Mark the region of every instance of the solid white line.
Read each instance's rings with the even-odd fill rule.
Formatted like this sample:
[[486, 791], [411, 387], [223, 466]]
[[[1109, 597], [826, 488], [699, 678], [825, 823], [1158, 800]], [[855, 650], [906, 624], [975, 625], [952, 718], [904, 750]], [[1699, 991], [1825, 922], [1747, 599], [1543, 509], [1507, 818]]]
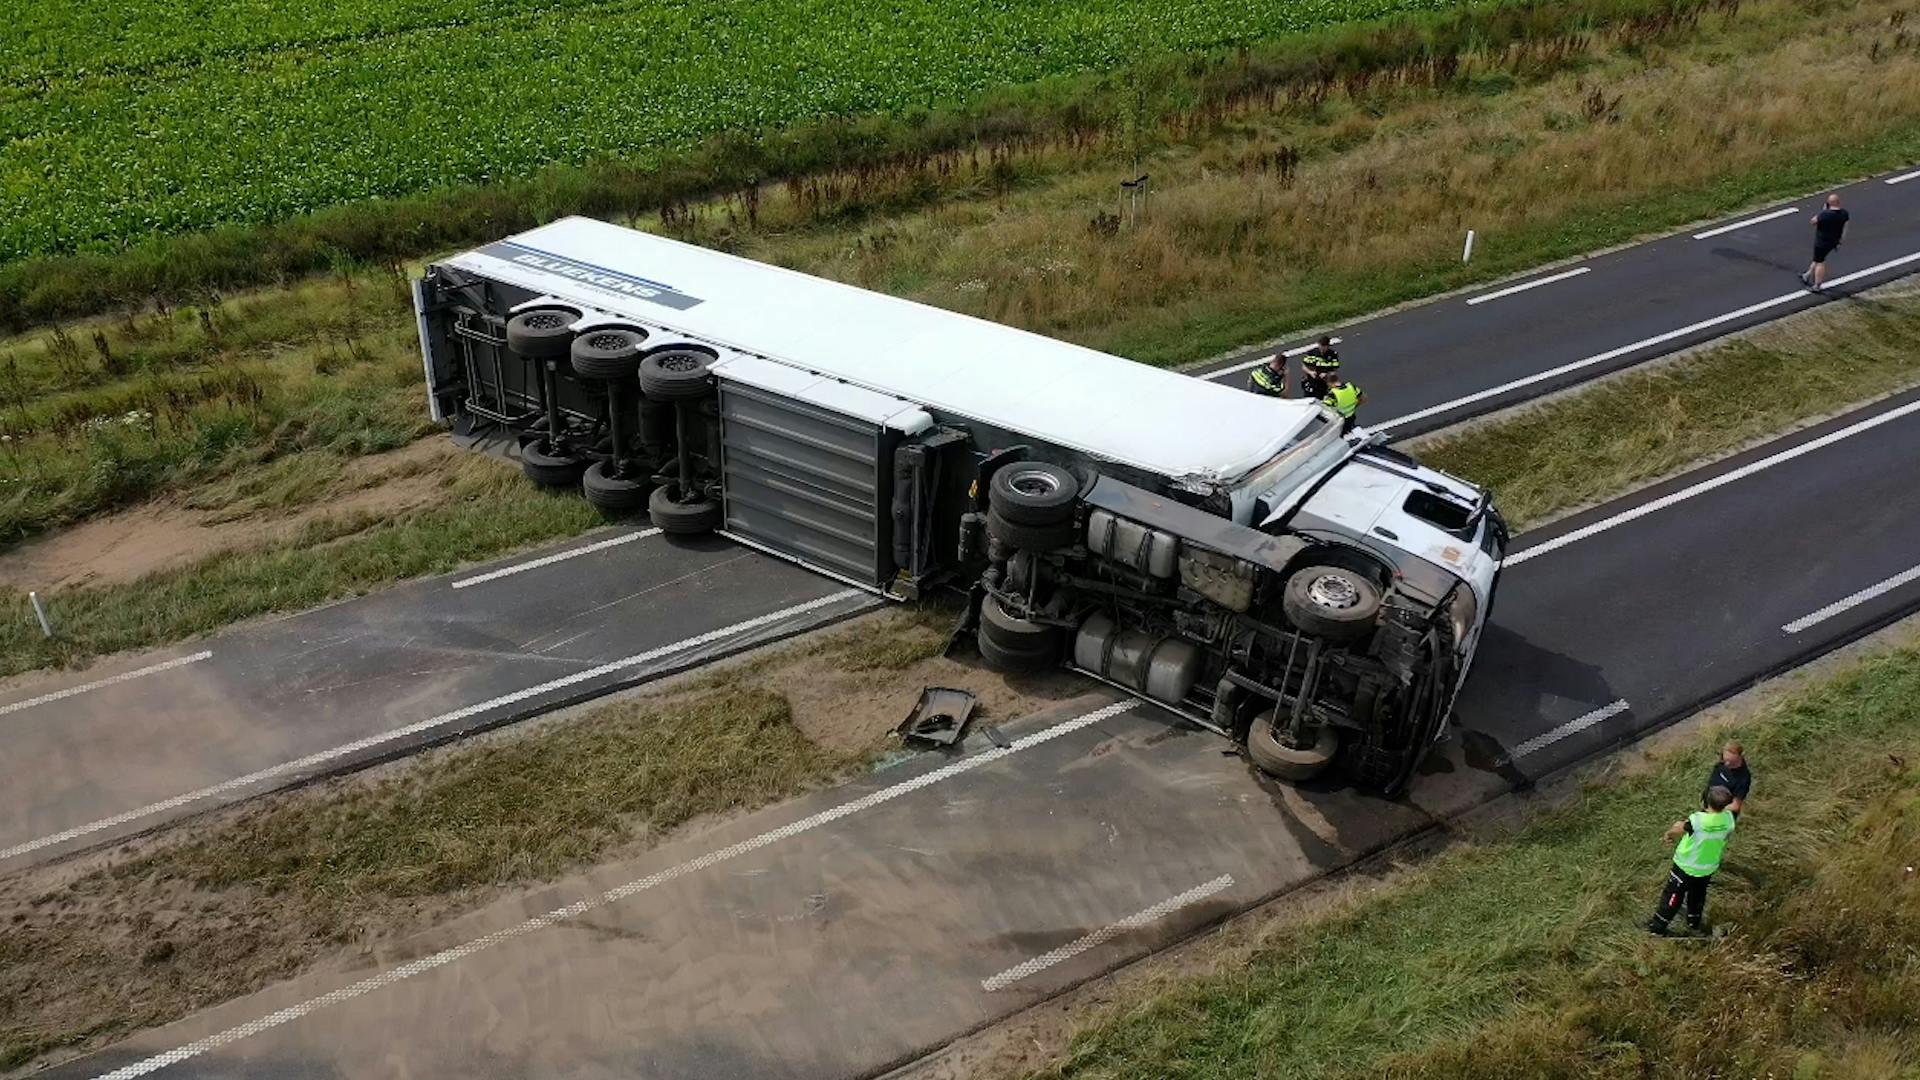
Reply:
[[1549, 284], [1588, 273], [1592, 268], [1584, 266], [1564, 272], [1506, 288], [1496, 292], [1469, 299], [1465, 302], [1471, 306], [1498, 299]]
[[132, 671], [42, 695], [22, 701], [0, 706], [0, 716], [60, 700], [93, 690], [122, 683], [147, 675], [163, 672], [208, 659], [213, 655], [210, 651], [203, 651], [188, 656], [177, 658]]
[[461, 589], [531, 570], [659, 534], [661, 530], [657, 528], [650, 528], [624, 533], [609, 539], [522, 563], [452, 582], [451, 588]]
[[1233, 876], [1225, 874], [1086, 935], [1068, 944], [1009, 968], [981, 982], [983, 991], [993, 992], [1087, 951], [1125, 932], [1149, 925], [1179, 909], [1220, 892], [1234, 884]]
[[[1202, 373], [1202, 377], [1210, 380], [1216, 377], [1250, 369], [1271, 360], [1275, 354], [1269, 354], [1250, 361], [1208, 372]], [[1317, 342], [1285, 350], [1279, 354], [1291, 358], [1303, 355], [1317, 346]], [[1330, 337], [1330, 344], [1337, 345], [1344, 340], [1339, 337]]]
[[1732, 483], [1777, 465], [1819, 450], [1920, 410], [1920, 400], [1869, 418], [1805, 443], [1758, 460], [1728, 472], [1619, 513], [1595, 523], [1554, 538], [1505, 558], [1505, 565], [1512, 566], [1577, 542]]
[[1913, 179], [1920, 178], [1920, 169], [1912, 172], [1889, 178], [1882, 182], [1888, 185], [1893, 185], [1902, 183]]
[[[1574, 371], [1598, 364], [1714, 326], [1814, 295], [1804, 290], [1797, 290], [1746, 307], [1650, 337], [1576, 361], [1376, 424], [1367, 425], [1373, 430], [1381, 430], [1440, 414]], [[1827, 281], [1827, 290], [1907, 264], [1920, 261], [1920, 251]]]
[[791, 616], [866, 594], [852, 588], [825, 596], [481, 702], [186, 793], [0, 850], [0, 861], [235, 791], [266, 781], [299, 773], [353, 754], [563, 688], [585, 682], [668, 655], [714, 642]]
[[1630, 707], [1626, 700], [1622, 699], [1592, 711], [1518, 745], [1507, 756], [1508, 761], [1513, 761], [1536, 752], [1558, 741], [1589, 728], [1607, 719], [1627, 711]]
[[707, 854], [483, 936], [377, 974], [353, 984], [101, 1075], [103, 1080], [131, 1080], [209, 1052], [332, 1006], [364, 995], [446, 965], [506, 941], [517, 938], [848, 817], [1111, 718], [1131, 709], [1138, 703], [1128, 699], [1017, 739], [1006, 747], [991, 749]]
[[1798, 207], [1787, 207], [1778, 210], [1718, 227], [1694, 234], [1692, 238], [1696, 240], [1705, 239], [1739, 229], [1800, 212]]
[[1788, 634], [1796, 634], [1832, 617], [1876, 598], [1909, 583], [1920, 579], [1920, 565], [1870, 586], [1783, 626], [1782, 630]]

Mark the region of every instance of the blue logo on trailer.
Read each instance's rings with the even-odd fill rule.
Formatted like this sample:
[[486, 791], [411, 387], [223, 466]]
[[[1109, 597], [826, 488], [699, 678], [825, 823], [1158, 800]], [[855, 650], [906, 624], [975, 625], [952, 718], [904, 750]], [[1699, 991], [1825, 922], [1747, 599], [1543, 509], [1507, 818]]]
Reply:
[[572, 259], [550, 252], [509, 241], [500, 241], [480, 249], [478, 253], [572, 279], [618, 296], [642, 299], [678, 310], [686, 310], [704, 301], [680, 291], [667, 284]]

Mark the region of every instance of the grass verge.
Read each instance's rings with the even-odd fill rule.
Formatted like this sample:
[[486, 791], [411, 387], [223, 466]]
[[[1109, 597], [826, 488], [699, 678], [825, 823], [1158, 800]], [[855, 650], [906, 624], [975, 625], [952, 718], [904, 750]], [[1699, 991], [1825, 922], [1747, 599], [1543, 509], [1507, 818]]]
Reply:
[[1711, 733], [1587, 786], [1572, 804], [1540, 813], [1510, 838], [1454, 849], [1316, 921], [1268, 922], [1261, 940], [1205, 972], [1144, 986], [1095, 1016], [1057, 1063], [1031, 1075], [1044, 1080], [1187, 1077], [1502, 1078], [1790, 1077], [1877, 1080], [1913, 1076], [1920, 1056], [1920, 863], [1920, 650], [1910, 642], [1806, 688], [1738, 725], [1760, 780], [1709, 902], [1708, 917], [1728, 931], [1717, 940], [1655, 941], [1644, 932], [1667, 857], [1658, 837], [1666, 824], [1697, 805], [1700, 782], [1725, 732]]

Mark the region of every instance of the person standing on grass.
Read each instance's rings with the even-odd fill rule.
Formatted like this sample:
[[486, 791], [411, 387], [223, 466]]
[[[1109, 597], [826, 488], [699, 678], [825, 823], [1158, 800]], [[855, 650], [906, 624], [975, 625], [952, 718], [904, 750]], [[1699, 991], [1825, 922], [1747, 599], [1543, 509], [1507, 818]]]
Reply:
[[1356, 424], [1357, 408], [1366, 402], [1365, 394], [1358, 386], [1343, 379], [1337, 370], [1325, 373], [1327, 392], [1320, 400], [1322, 404], [1331, 409], [1342, 418], [1342, 435], [1352, 431]]
[[1317, 344], [1302, 357], [1303, 376], [1301, 385], [1302, 397], [1313, 399], [1323, 399], [1329, 391], [1326, 375], [1339, 371], [1341, 362], [1338, 354], [1333, 348], [1329, 335], [1320, 335]]
[[1250, 372], [1248, 390], [1264, 396], [1281, 397], [1286, 394], [1288, 383], [1288, 373], [1285, 355], [1277, 352], [1255, 367]]
[[1717, 786], [1726, 788], [1733, 796], [1727, 810], [1737, 817], [1751, 788], [1751, 773], [1745, 759], [1742, 745], [1736, 741], [1728, 741], [1723, 748], [1719, 760], [1710, 774], [1706, 787], [1710, 789]]
[[1841, 197], [1836, 193], [1827, 196], [1824, 209], [1810, 219], [1815, 229], [1813, 260], [1806, 272], [1801, 275], [1802, 283], [1815, 292], [1822, 291], [1826, 275], [1826, 261], [1831, 252], [1840, 245], [1850, 216], [1849, 212], [1841, 207]]
[[1673, 824], [1666, 833], [1666, 841], [1676, 845], [1658, 908], [1646, 927], [1653, 934], [1664, 935], [1684, 902], [1690, 930], [1704, 930], [1704, 906], [1710, 881], [1719, 868], [1727, 841], [1735, 830], [1736, 818], [1728, 809], [1735, 796], [1725, 787], [1716, 785], [1708, 788], [1703, 799], [1703, 810]]

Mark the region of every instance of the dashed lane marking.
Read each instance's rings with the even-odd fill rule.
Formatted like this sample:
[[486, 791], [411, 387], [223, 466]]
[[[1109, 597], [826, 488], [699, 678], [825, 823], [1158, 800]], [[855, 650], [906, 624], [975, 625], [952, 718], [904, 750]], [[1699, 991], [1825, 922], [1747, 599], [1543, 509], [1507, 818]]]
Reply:
[[1798, 207], [1786, 207], [1781, 209], [1693, 234], [1693, 239], [1702, 240], [1743, 228], [1755, 225], [1800, 212]]
[[656, 527], [641, 530], [626, 532], [612, 538], [507, 567], [452, 582], [451, 588], [462, 589], [557, 563], [660, 534], [661, 530]]
[[[1202, 378], [1212, 380], [1225, 375], [1247, 370], [1269, 361], [1277, 354], [1269, 354], [1255, 359], [1212, 371], [1201, 373]], [[1285, 350], [1278, 354], [1291, 358], [1303, 355], [1316, 347], [1316, 343]], [[1344, 340], [1339, 337], [1330, 337], [1330, 344], [1339, 344]]]
[[1631, 707], [1626, 700], [1622, 699], [1587, 713], [1575, 719], [1525, 741], [1514, 748], [1507, 756], [1508, 762], [1515, 761], [1627, 711]]
[[1220, 892], [1234, 884], [1233, 876], [1224, 874], [1084, 936], [1070, 943], [1007, 969], [981, 982], [982, 990], [994, 992], [1088, 951], [1126, 932], [1150, 925], [1180, 909]]
[[211, 651], [202, 651], [194, 654], [165, 661], [135, 670], [42, 695], [22, 701], [0, 706], [0, 715], [5, 715], [61, 700], [94, 690], [127, 682], [137, 678], [178, 668], [208, 659], [213, 655]]
[[1491, 293], [1469, 299], [1465, 302], [1471, 306], [1502, 298], [1588, 273], [1592, 268], [1583, 266], [1568, 271], [1516, 285]]
[[1783, 626], [1782, 630], [1789, 635], [1799, 633], [1817, 624], [1912, 582], [1920, 579], [1920, 566], [1916, 566], [1852, 594]]

